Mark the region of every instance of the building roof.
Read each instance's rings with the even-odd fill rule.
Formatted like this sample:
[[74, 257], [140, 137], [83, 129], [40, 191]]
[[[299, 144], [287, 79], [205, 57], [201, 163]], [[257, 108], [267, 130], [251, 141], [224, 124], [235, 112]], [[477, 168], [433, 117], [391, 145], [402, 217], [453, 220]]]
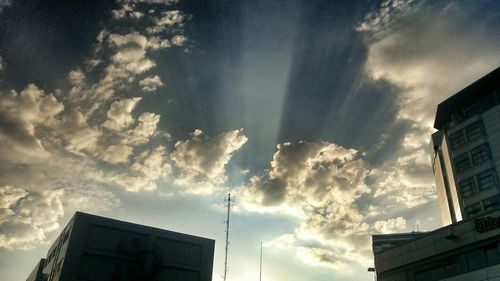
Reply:
[[500, 89], [500, 66], [468, 86], [442, 102], [438, 105], [434, 124], [434, 128], [440, 130], [445, 125], [449, 124], [451, 121], [451, 114], [458, 109], [461, 109], [465, 106], [472, 104], [482, 98], [491, 94], [493, 89]]

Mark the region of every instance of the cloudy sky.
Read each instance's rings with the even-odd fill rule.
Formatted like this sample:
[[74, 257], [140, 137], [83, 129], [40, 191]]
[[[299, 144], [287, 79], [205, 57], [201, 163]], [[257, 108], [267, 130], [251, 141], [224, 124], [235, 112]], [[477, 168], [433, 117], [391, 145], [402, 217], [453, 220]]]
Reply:
[[407, 0], [367, 1], [288, 0], [226, 1], [158, 0], [20, 1], [0, 0], [0, 280], [23, 281], [76, 210], [216, 239], [213, 281], [221, 280], [224, 258], [224, 198], [229, 191], [236, 197], [231, 221], [228, 280], [248, 281], [258, 279], [260, 243], [264, 245], [263, 281], [333, 280], [373, 280], [366, 268], [373, 265], [370, 234], [411, 231], [417, 224], [420, 230], [431, 230], [441, 225], [427, 147], [436, 104], [500, 65], [500, 4], [495, 0], [461, 1], [429, 1]]

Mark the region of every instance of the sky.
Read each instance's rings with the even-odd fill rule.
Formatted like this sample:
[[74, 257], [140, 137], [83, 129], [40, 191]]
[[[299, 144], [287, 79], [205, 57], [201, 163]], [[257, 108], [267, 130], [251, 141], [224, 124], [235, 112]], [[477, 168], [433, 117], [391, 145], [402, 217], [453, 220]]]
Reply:
[[213, 281], [223, 280], [226, 198], [229, 192], [235, 199], [231, 214], [228, 280], [245, 281], [258, 280], [260, 242], [263, 246], [262, 281], [331, 280], [374, 280], [367, 268], [373, 266], [371, 234], [433, 230], [441, 225], [429, 154], [429, 140], [437, 104], [500, 65], [500, 2], [491, 0], [447, 1], [391, 0], [377, 1], [278, 0], [268, 1], [118, 0], [60, 1], [0, 1], [0, 280], [24, 281], [76, 210], [215, 239]]

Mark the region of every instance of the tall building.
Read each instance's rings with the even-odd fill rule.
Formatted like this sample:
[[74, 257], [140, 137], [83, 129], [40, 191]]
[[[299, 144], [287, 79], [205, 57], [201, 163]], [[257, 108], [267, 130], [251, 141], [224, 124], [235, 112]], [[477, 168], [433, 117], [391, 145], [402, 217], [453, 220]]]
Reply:
[[432, 153], [432, 164], [444, 227], [425, 233], [407, 233], [376, 235], [372, 236], [375, 267], [368, 270], [375, 273], [378, 281], [500, 281], [500, 187], [499, 183], [500, 173], [500, 67], [449, 98], [438, 105], [434, 126], [438, 131], [432, 135], [431, 141]]
[[431, 141], [432, 151], [432, 165], [434, 173], [443, 224], [447, 225], [467, 218], [471, 218], [500, 207], [500, 187], [498, 179], [500, 178], [500, 67], [488, 74], [444, 101], [438, 105], [434, 126], [438, 131], [432, 135]]
[[97, 216], [83, 213], [77, 212], [50, 248], [45, 259], [41, 260], [26, 281], [116, 281], [212, 281], [212, 276], [214, 245], [214, 240], [189, 235]]

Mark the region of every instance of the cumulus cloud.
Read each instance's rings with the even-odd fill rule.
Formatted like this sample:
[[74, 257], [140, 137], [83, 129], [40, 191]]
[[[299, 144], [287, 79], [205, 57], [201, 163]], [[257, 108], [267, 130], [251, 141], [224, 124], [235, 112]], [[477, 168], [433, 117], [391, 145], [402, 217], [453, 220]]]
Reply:
[[164, 32], [174, 27], [178, 26], [182, 26], [183, 23], [186, 19], [186, 15], [184, 15], [181, 11], [175, 10], [171, 10], [173, 11], [166, 11], [161, 13], [161, 17], [157, 18], [155, 21], [153, 26], [147, 28], [147, 32], [151, 34], [154, 34]]
[[[119, 187], [131, 192], [156, 190], [158, 182], [171, 174], [171, 168], [166, 147], [152, 142], [155, 137], [169, 134], [157, 128], [160, 115], [135, 109], [142, 97], [131, 97], [130, 92], [135, 82], [145, 77], [139, 84], [146, 91], [153, 91], [164, 85], [159, 76], [150, 73], [157, 64], [151, 57], [151, 52], [183, 44], [187, 40], [181, 27], [187, 16], [177, 11], [167, 12], [169, 6], [177, 1], [144, 0], [118, 1], [119, 8], [113, 12], [112, 23], [98, 34], [93, 52], [82, 66], [69, 72], [67, 76], [67, 88], [57, 89], [51, 93], [34, 84], [27, 85], [20, 93], [14, 90], [0, 92], [0, 165], [3, 173], [0, 179], [0, 247], [11, 249], [28, 249], [48, 240], [59, 226], [59, 221], [66, 211], [75, 211], [75, 206], [88, 211], [105, 210], [119, 206], [120, 201], [113, 192], [113, 188]], [[135, 29], [117, 29], [116, 21], [142, 21]], [[145, 31], [148, 27], [159, 28], [153, 37]], [[0, 57], [0, 71], [4, 66], [4, 60]], [[149, 12], [151, 8], [162, 12]], [[168, 23], [168, 14], [173, 24]]]
[[33, 151], [44, 152], [45, 150], [39, 138], [35, 135], [37, 127], [50, 126], [56, 122], [57, 115], [64, 110], [64, 105], [56, 100], [52, 94], [47, 94], [36, 86], [30, 83], [20, 94], [13, 90], [7, 93], [0, 94], [0, 129], [2, 132], [0, 139], [11, 144], [14, 149], [21, 149], [28, 152]]
[[175, 150], [170, 157], [181, 171], [181, 175], [176, 179], [175, 183], [182, 186], [187, 186], [194, 185], [198, 187], [188, 190], [188, 192], [201, 193], [212, 193], [215, 187], [214, 184], [219, 184], [225, 182], [225, 167], [232, 157], [235, 152], [240, 149], [247, 140], [247, 138], [243, 133], [242, 129], [226, 132], [214, 137], [205, 136], [201, 130], [197, 129], [192, 134], [192, 139], [184, 141], [178, 141], [175, 145]]
[[64, 214], [61, 198], [63, 194], [63, 189], [50, 190], [42, 192], [29, 192], [20, 188], [9, 186], [0, 186], [0, 224], [0, 247], [8, 249], [30, 249], [40, 243], [44, 242], [48, 234], [58, 229], [59, 225], [58, 221]]
[[124, 99], [114, 102], [111, 106], [107, 113], [108, 120], [101, 126], [111, 130], [120, 131], [125, 128], [128, 128], [134, 121], [134, 120], [131, 114], [132, 111], [141, 99], [140, 97], [135, 97], [137, 98]]
[[[366, 251], [365, 247], [357, 243], [365, 239], [370, 226], [365, 220], [357, 205], [362, 195], [369, 194], [370, 190], [364, 181], [369, 171], [367, 163], [361, 159], [357, 151], [326, 142], [299, 142], [279, 144], [272, 160], [270, 170], [262, 176], [252, 178], [248, 187], [243, 193], [243, 197], [251, 203], [266, 206], [281, 206], [292, 214], [297, 212], [293, 210], [297, 208], [302, 215], [303, 221], [301, 225], [291, 236], [286, 236], [303, 258], [307, 256], [310, 263], [315, 264], [324, 264], [337, 269], [343, 264], [356, 262], [360, 262], [360, 252]], [[309, 246], [312, 239], [318, 246]]]
[[143, 91], [149, 92], [156, 91], [158, 88], [163, 86], [164, 85], [159, 76], [157, 75], [153, 76], [150, 76], [145, 78], [139, 82], [139, 84], [142, 88]]
[[[436, 105], [443, 100], [457, 91], [498, 66], [500, 62], [499, 55], [500, 40], [494, 36], [484, 36], [484, 34], [496, 34], [496, 28], [483, 21], [478, 21], [473, 18], [476, 14], [482, 14], [476, 7], [463, 7], [457, 3], [452, 3], [445, 6], [441, 4], [430, 2], [396, 1], [383, 1], [379, 11], [358, 26], [358, 30], [363, 32], [367, 36], [368, 56], [366, 71], [372, 79], [385, 79], [402, 89], [400, 99], [400, 118], [413, 120], [427, 126], [431, 124]], [[464, 9], [468, 9], [467, 14]]]
[[407, 228], [406, 220], [402, 217], [398, 217], [396, 218], [392, 218], [385, 221], [376, 221], [373, 226], [374, 229], [379, 232], [384, 234], [401, 232]]

